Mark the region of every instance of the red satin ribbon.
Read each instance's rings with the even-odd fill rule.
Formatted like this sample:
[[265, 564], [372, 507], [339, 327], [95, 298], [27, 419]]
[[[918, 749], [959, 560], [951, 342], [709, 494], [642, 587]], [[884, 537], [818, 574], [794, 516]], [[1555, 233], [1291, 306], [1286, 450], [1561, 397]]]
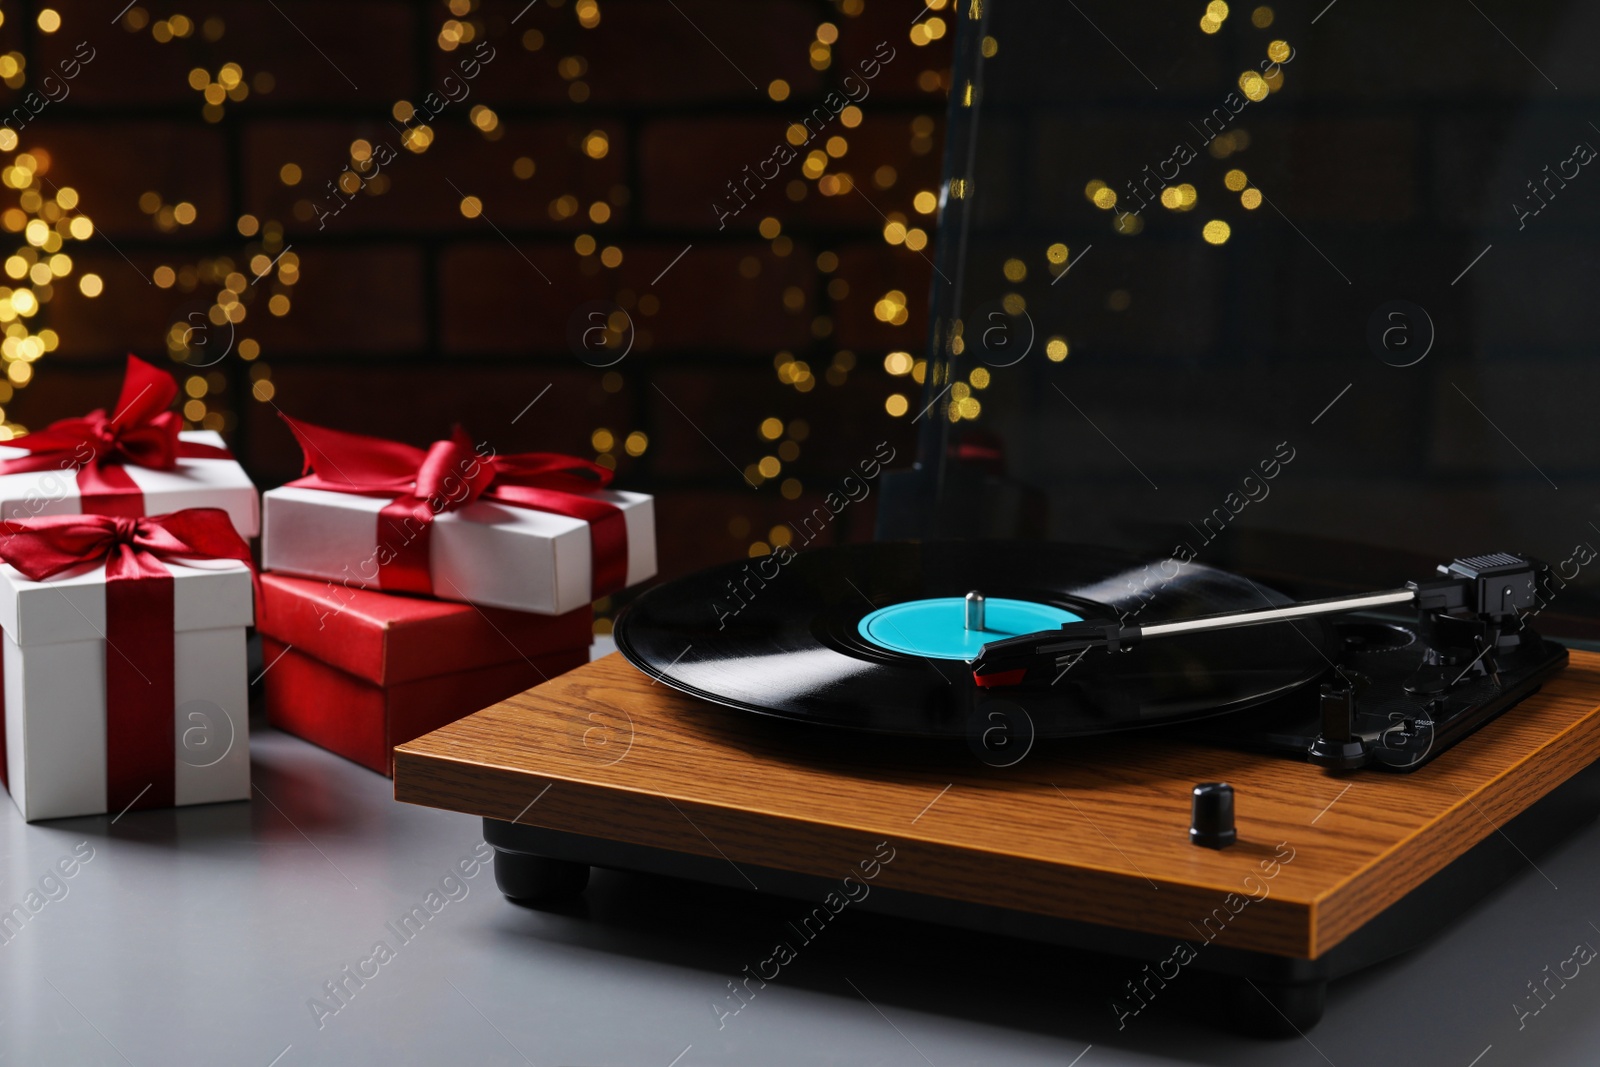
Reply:
[[144, 501], [141, 491], [125, 468], [129, 464], [163, 471], [175, 468], [177, 458], [232, 458], [226, 448], [181, 441], [179, 435], [183, 419], [175, 412], [166, 410], [177, 394], [177, 384], [170, 375], [130, 354], [120, 397], [112, 415], [99, 408], [82, 417], [58, 421], [42, 429], [6, 443], [29, 452], [28, 456], [0, 461], [0, 475], [45, 470], [75, 469], [83, 514], [135, 517], [144, 515]]
[[448, 440], [434, 442], [426, 451], [398, 442], [323, 428], [282, 416], [304, 450], [306, 475], [289, 485], [358, 495], [394, 497], [378, 516], [378, 586], [386, 590], [433, 594], [429, 564], [430, 531], [435, 514], [458, 509], [479, 499], [582, 519], [588, 524], [592, 549], [592, 599], [619, 591], [626, 586], [628, 552], [625, 517], [621, 509], [592, 495], [610, 483], [613, 472], [579, 458], [551, 453], [526, 453], [504, 456], [479, 454], [459, 427]]
[[[106, 561], [105, 693], [107, 810], [121, 811], [136, 801], [139, 808], [170, 807], [175, 803], [175, 676], [173, 577], [160, 560], [235, 559], [254, 569], [248, 545], [238, 536], [225, 510], [198, 507], [148, 519], [98, 515], [50, 516], [5, 523], [6, 536], [0, 538], [0, 558], [30, 579], [39, 582], [67, 570]], [[0, 694], [0, 727], [3, 731], [3, 698]]]

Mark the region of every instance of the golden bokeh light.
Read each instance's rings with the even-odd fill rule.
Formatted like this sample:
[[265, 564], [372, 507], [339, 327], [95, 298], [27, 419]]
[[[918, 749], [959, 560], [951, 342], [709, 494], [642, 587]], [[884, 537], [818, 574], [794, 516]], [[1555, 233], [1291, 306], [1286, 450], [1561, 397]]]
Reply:
[[[521, 114], [504, 117], [477, 98], [462, 103], [449, 121], [437, 120], [438, 106], [389, 98], [398, 135], [370, 126], [353, 128], [332, 144], [347, 160], [269, 161], [267, 174], [277, 179], [281, 207], [231, 212], [239, 246], [193, 254], [145, 250], [137, 265], [152, 285], [184, 307], [160, 332], [173, 363], [200, 362], [193, 323], [236, 324], [289, 315], [302, 267], [287, 245], [284, 225], [317, 224], [315, 206], [340, 207], [339, 199], [383, 195], [391, 183], [384, 152], [454, 148], [459, 129], [491, 141], [525, 136]], [[741, 217], [769, 246], [741, 249], [735, 284], [750, 278], [772, 312], [780, 300], [809, 349], [774, 361], [779, 380], [802, 393], [843, 385], [863, 368], [906, 380], [884, 403], [889, 417], [910, 417], [920, 384], [938, 388], [954, 376], [951, 368], [898, 351], [853, 351], [836, 347], [847, 315], [871, 306], [876, 320], [899, 328], [921, 314], [904, 291], [873, 286], [866, 256], [852, 257], [848, 279], [835, 252], [808, 249], [802, 235], [786, 235], [780, 197], [763, 218]], [[85, 266], [104, 266], [62, 243], [97, 236], [94, 222], [80, 212], [78, 191], [40, 179], [49, 169], [49, 155], [11, 129], [0, 128], [0, 184], [18, 194], [13, 206], [0, 207], [0, 232], [16, 235], [13, 248], [0, 253], [9, 288], [0, 287], [0, 342], [7, 373], [0, 377], [0, 403], [10, 407], [11, 392], [31, 381], [33, 361], [66, 342], [28, 322], [71, 282], [71, 297], [98, 298], [117, 271], [85, 272]], [[937, 151], [938, 107], [930, 100], [921, 113], [882, 119], [895, 132], [869, 141], [856, 135], [881, 120], [855, 101], [834, 110], [834, 128], [817, 132], [797, 123], [785, 132], [800, 159], [777, 183], [791, 202], [882, 190], [885, 242], [918, 255], [930, 248], [932, 223], [946, 195], [957, 199], [970, 193], [970, 179], [955, 179], [947, 189], [919, 188], [927, 171], [915, 158]], [[491, 166], [508, 166], [518, 182], [542, 178], [551, 187], [527, 188], [538, 212], [573, 230], [582, 224], [590, 233], [571, 234], [579, 259], [569, 262], [583, 277], [599, 281], [601, 267], [615, 269], [615, 301], [638, 318], [655, 314], [662, 303], [655, 294], [636, 292], [643, 263], [624, 266], [624, 248], [594, 239], [634, 220], [632, 167], [617, 167], [608, 131], [587, 126], [572, 130], [539, 158], [510, 151]], [[116, 25], [162, 45], [175, 43], [165, 72], [209, 124], [224, 121], [224, 107], [276, 88], [272, 73], [247, 68], [201, 43], [231, 47], [241, 30], [229, 12], [156, 12], [143, 0], [117, 16]], [[556, 0], [567, 21], [563, 31], [516, 28], [506, 42], [532, 52], [551, 46], [557, 89], [579, 104], [590, 96], [589, 32], [601, 26], [604, 0]], [[241, 336], [234, 349], [249, 371], [247, 395], [229, 396], [231, 377], [218, 372], [182, 374], [185, 426], [232, 430], [236, 417], [229, 401], [272, 402], [276, 389], [259, 341]], [[745, 469], [752, 482], [796, 501], [806, 489], [785, 465], [798, 463], [809, 426], [804, 419], [759, 418], [760, 437], [772, 451]], [[230, 225], [197, 190], [174, 184], [146, 190], [137, 202], [151, 231], [182, 240], [190, 227], [211, 230]], [[440, 0], [447, 13], [429, 20], [428, 47], [467, 55], [478, 40], [507, 33], [478, 0]], [[834, 0], [804, 47], [813, 71], [845, 63], [844, 29], [866, 10], [863, 0]], [[918, 46], [950, 38], [963, 11], [954, 0], [928, 0], [911, 35]], [[606, 432], [595, 461], [610, 469], [646, 454], [651, 442], [643, 430]], [[953, 385], [945, 411], [952, 419], [975, 419], [981, 410], [972, 392], [990, 387], [990, 371], [972, 367]], [[935, 48], [909, 75], [921, 93], [959, 96]], [[817, 92], [816, 79], [771, 77], [760, 89], [776, 105]], [[0, 80], [16, 90], [32, 72], [33, 52], [0, 53]], [[458, 209], [467, 220], [485, 217], [482, 196], [495, 194], [492, 180], [474, 194], [459, 193]], [[754, 556], [791, 544], [791, 530], [778, 524], [749, 546]], [[60, 11], [53, 6], [24, 8], [42, 35], [64, 27]], [[1035, 253], [1002, 258], [1004, 279], [1021, 288]], [[607, 370], [598, 383], [607, 394], [627, 387], [622, 374]], [[1045, 258], [1057, 271], [1068, 261], [1065, 244], [1050, 244]], [[27, 432], [0, 412], [0, 440]], [[743, 544], [764, 532], [747, 520], [734, 534]], [[993, 36], [978, 38], [978, 50], [989, 59], [998, 54]], [[1005, 296], [1007, 308], [1027, 307], [1020, 292]], [[1106, 210], [1116, 205], [1109, 188], [1094, 202]], [[806, 279], [806, 255], [815, 255], [816, 282]], [[595, 96], [602, 94], [598, 58], [593, 79]], [[9, 157], [27, 141], [27, 154]], [[306, 159], [311, 149], [288, 149]], [[125, 286], [118, 300], [135, 298]], [[202, 317], [183, 318], [192, 306]]]
[[905, 324], [909, 319], [909, 313], [904, 292], [897, 290], [890, 290], [874, 305], [874, 314], [877, 319], [897, 326]]

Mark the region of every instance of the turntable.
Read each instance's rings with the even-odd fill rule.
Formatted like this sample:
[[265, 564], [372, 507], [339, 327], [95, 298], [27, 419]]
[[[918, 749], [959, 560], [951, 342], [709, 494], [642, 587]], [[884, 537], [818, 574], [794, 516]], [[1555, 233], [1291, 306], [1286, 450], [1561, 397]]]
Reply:
[[787, 555], [776, 577], [740, 591], [738, 612], [726, 610], [740, 571], [726, 566], [649, 590], [618, 620], [616, 653], [398, 748], [396, 798], [482, 816], [503, 893], [536, 904], [582, 892], [591, 866], [649, 872], [829, 904], [844, 874], [873, 870], [861, 909], [1131, 957], [1149, 965], [1109, 995], [1117, 1012], [1132, 1015], [1188, 967], [1221, 977], [1234, 1023], [1261, 1031], [1306, 1030], [1320, 1018], [1328, 981], [1418, 945], [1597, 812], [1586, 770], [1600, 755], [1600, 654], [1567, 651], [1527, 625], [1543, 573], [1536, 563], [1506, 553], [1453, 561], [1430, 577], [1369, 594], [1300, 603], [1240, 575], [1186, 561], [1175, 567], [1077, 546], [973, 543], [864, 545]]

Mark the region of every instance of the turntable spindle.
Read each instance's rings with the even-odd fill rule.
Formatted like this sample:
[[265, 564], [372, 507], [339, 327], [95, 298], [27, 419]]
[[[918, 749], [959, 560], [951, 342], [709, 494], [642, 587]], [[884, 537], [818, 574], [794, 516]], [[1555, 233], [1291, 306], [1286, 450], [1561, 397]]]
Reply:
[[974, 590], [966, 594], [964, 601], [964, 629], [971, 631], [980, 631], [985, 629], [985, 607], [986, 599], [981, 592]]

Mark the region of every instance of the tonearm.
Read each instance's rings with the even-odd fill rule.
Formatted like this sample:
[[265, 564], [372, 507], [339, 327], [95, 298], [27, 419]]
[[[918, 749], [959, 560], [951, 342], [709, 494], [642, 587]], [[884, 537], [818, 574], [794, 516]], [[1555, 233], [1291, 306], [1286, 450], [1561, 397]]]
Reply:
[[1090, 619], [1064, 624], [1059, 628], [986, 643], [972, 663], [974, 682], [984, 688], [1021, 684], [1037, 668], [1049, 680], [1095, 648], [1114, 652], [1149, 640], [1404, 605], [1437, 616], [1478, 619], [1482, 626], [1482, 665], [1492, 673], [1494, 648], [1520, 629], [1519, 616], [1537, 603], [1537, 581], [1544, 565], [1521, 555], [1498, 553], [1459, 559], [1438, 567], [1438, 577], [1387, 590], [1265, 607], [1259, 610], [1206, 615], [1139, 626], [1106, 619]]

